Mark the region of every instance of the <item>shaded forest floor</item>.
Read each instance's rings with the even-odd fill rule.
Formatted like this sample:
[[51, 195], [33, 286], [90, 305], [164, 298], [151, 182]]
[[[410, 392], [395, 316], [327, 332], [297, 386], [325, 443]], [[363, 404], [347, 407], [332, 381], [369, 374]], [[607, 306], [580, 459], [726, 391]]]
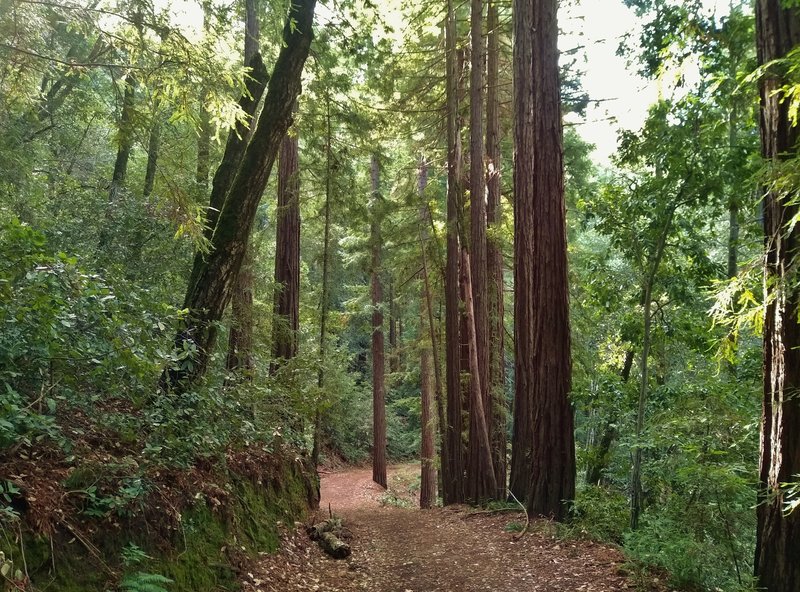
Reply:
[[338, 561], [328, 558], [306, 535], [301, 525], [284, 531], [282, 549], [278, 554], [265, 556], [246, 574], [243, 589], [247, 592], [288, 592], [301, 591], [352, 592], [364, 590], [386, 592], [477, 592], [566, 591], [601, 592], [623, 590], [663, 590], [662, 584], [651, 576], [645, 581], [632, 579], [625, 567], [623, 555], [614, 548], [587, 541], [566, 541], [555, 537], [553, 525], [544, 520], [533, 523], [528, 533], [520, 541], [510, 527], [525, 525], [524, 513], [481, 513], [465, 507], [420, 511], [417, 506], [415, 486], [419, 465], [399, 465], [389, 469], [389, 488], [387, 492], [371, 481], [371, 469], [355, 468], [322, 475], [319, 520], [327, 518], [329, 510], [342, 518], [353, 552], [348, 560]]

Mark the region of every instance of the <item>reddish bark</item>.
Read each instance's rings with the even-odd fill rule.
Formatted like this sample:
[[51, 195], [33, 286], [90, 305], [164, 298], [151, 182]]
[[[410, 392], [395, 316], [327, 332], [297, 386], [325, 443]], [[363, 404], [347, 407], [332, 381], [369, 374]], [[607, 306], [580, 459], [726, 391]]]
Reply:
[[466, 249], [462, 249], [462, 269], [466, 270], [463, 275], [465, 300], [465, 311], [469, 357], [470, 381], [469, 445], [468, 460], [467, 499], [480, 503], [492, 499], [497, 490], [492, 459], [491, 443], [481, 386], [479, 369], [478, 350], [476, 341], [474, 307], [472, 292], [469, 255]]
[[373, 449], [372, 453], [373, 481], [387, 488], [385, 394], [385, 362], [383, 316], [382, 308], [383, 300], [383, 290], [380, 277], [381, 267], [381, 236], [380, 232], [381, 204], [379, 189], [379, 164], [377, 156], [373, 155], [371, 166], [372, 194], [371, 213], [371, 230], [370, 237], [372, 253], [371, 268], [371, 293], [373, 310], [372, 317], [372, 341], [371, 345], [372, 359], [373, 415]]
[[[275, 282], [272, 355], [274, 360], [286, 360], [296, 356], [298, 348], [300, 282], [300, 219], [299, 196], [300, 188], [298, 138], [293, 134], [287, 134], [282, 142], [279, 159], [278, 178], [278, 194], [275, 269], [274, 274]], [[271, 370], [277, 369], [274, 362]]]
[[[764, 326], [764, 385], [761, 429], [760, 482], [755, 569], [759, 586], [770, 592], [796, 592], [800, 587], [800, 511], [785, 515], [783, 506], [786, 499], [785, 483], [796, 482], [800, 469], [800, 398], [796, 395], [800, 386], [800, 291], [796, 284], [795, 271], [800, 240], [800, 229], [786, 225], [797, 216], [796, 195], [782, 195], [766, 190], [763, 206], [766, 253], [765, 266], [765, 283], [773, 293], [767, 304]], [[788, 102], [783, 102], [778, 89], [787, 82], [783, 67], [772, 67], [760, 82], [762, 156], [775, 163], [797, 156], [800, 130], [790, 122]], [[763, 65], [783, 57], [800, 44], [800, 11], [778, 0], [757, 0], [756, 19], [758, 62]]]
[[487, 20], [488, 34], [487, 80], [487, 122], [486, 139], [487, 173], [487, 225], [490, 232], [487, 238], [487, 250], [489, 358], [488, 392], [491, 403], [489, 416], [493, 463], [498, 487], [497, 499], [504, 499], [507, 478], [506, 461], [507, 438], [506, 434], [507, 408], [505, 393], [504, 310], [504, 265], [503, 256], [497, 240], [490, 236], [501, 222], [500, 150], [499, 85], [499, 24], [497, 0], [489, 0]]
[[527, 480], [526, 504], [530, 513], [564, 519], [575, 491], [575, 458], [573, 416], [569, 399], [571, 372], [566, 230], [563, 176], [562, 132], [557, 45], [557, 0], [515, 0], [514, 49], [515, 103], [515, 406], [514, 457], [512, 461], [512, 484], [518, 488]]
[[462, 442], [463, 427], [461, 398], [459, 345], [460, 341], [459, 322], [459, 260], [460, 256], [459, 235], [459, 215], [462, 191], [461, 186], [462, 163], [458, 108], [458, 78], [457, 31], [453, 0], [447, 0], [446, 47], [447, 73], [446, 82], [447, 104], [448, 180], [447, 195], [447, 250], [445, 276], [445, 312], [447, 424], [441, 427], [445, 434], [447, 456], [442, 462], [443, 501], [444, 505], [464, 502], [464, 490]]

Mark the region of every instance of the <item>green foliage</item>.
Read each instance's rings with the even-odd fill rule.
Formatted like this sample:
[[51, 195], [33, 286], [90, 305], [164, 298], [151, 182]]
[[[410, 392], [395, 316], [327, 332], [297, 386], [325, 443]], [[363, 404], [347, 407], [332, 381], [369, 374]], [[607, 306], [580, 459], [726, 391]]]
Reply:
[[622, 544], [629, 527], [629, 503], [627, 497], [617, 491], [597, 486], [586, 486], [577, 492], [576, 499], [571, 508], [571, 520], [563, 528], [566, 536], [584, 537], [594, 540], [611, 542]]
[[120, 590], [123, 592], [169, 592], [169, 589], [164, 586], [173, 583], [173, 580], [160, 575], [141, 572], [136, 573], [125, 576], [120, 583]]

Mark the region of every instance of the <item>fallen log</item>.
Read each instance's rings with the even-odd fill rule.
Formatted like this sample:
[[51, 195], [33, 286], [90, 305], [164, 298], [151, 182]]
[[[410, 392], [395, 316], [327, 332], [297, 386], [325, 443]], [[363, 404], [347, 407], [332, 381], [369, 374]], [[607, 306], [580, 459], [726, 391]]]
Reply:
[[341, 520], [337, 518], [331, 518], [331, 519], [323, 521], [308, 528], [308, 533], [311, 540], [319, 541], [324, 533], [333, 532], [338, 532], [341, 528]]
[[344, 542], [331, 532], [324, 532], [318, 541], [318, 543], [327, 554], [336, 559], [344, 559], [351, 555], [351, 546]]

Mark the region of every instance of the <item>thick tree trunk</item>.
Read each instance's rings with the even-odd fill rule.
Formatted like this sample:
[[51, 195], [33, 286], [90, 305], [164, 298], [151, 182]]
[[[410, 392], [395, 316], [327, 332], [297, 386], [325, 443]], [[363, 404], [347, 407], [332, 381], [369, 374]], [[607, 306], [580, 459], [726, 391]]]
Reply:
[[[300, 188], [298, 139], [296, 135], [287, 134], [282, 143], [279, 160], [278, 181], [278, 194], [275, 268], [275, 291], [273, 313], [273, 333], [272, 354], [273, 360], [288, 359], [297, 356], [298, 346], [300, 282], [300, 221], [299, 194]], [[272, 371], [277, 368], [273, 362]]]
[[515, 0], [514, 48], [515, 82], [515, 356], [515, 421], [522, 429], [515, 429], [517, 465], [517, 479], [528, 479], [527, 508], [530, 513], [564, 519], [575, 492], [575, 457], [573, 415], [569, 399], [571, 371], [567, 254], [557, 36], [557, 0]]
[[[779, 195], [772, 191], [766, 191], [763, 208], [766, 252], [765, 267], [765, 286], [771, 292], [765, 312], [764, 333], [764, 392], [761, 428], [760, 481], [755, 569], [759, 586], [770, 592], [797, 592], [800, 588], [800, 511], [785, 514], [786, 490], [783, 484], [796, 483], [800, 472], [800, 398], [796, 395], [800, 387], [800, 290], [797, 286], [795, 272], [800, 241], [800, 229], [790, 224], [798, 213], [796, 188], [787, 195]], [[768, 163], [797, 157], [800, 129], [789, 120], [789, 102], [783, 102], [778, 89], [788, 82], [783, 65], [772, 69], [760, 81], [762, 154]], [[756, 0], [756, 19], [758, 62], [763, 65], [784, 57], [800, 44], [800, 10], [780, 0]]]
[[[497, 489], [492, 461], [491, 443], [481, 387], [475, 328], [469, 255], [466, 249], [462, 248], [462, 261], [465, 301], [465, 314], [467, 321], [467, 340], [469, 349], [470, 385], [470, 407], [469, 420], [470, 436], [468, 461], [467, 498], [475, 502], [480, 503], [490, 500]], [[469, 470], [474, 469], [470, 477]]]
[[372, 194], [371, 213], [371, 234], [370, 238], [372, 253], [371, 270], [372, 322], [372, 346], [373, 426], [373, 481], [385, 488], [387, 484], [386, 465], [386, 429], [385, 406], [385, 362], [383, 316], [383, 291], [380, 277], [381, 269], [381, 243], [380, 226], [382, 214], [379, 180], [379, 164], [377, 155], [373, 155], [371, 166]]
[[[487, 418], [486, 428], [489, 438], [493, 441], [492, 402], [489, 376], [490, 360], [489, 350], [488, 287], [487, 269], [486, 204], [484, 153], [484, 103], [485, 41], [483, 35], [483, 0], [471, 0], [471, 71], [470, 104], [470, 249], [472, 292], [479, 375], [469, 378], [480, 383], [482, 406]], [[470, 425], [467, 482], [472, 484], [487, 483], [488, 479], [478, 473], [479, 467], [474, 464], [478, 458], [475, 452], [478, 445], [474, 440], [482, 438], [481, 434], [473, 433], [474, 424], [471, 420]], [[495, 498], [498, 492], [481, 492], [480, 500]], [[481, 465], [483, 471], [488, 467]]]
[[[237, 275], [231, 303], [231, 314], [232, 320], [229, 332], [228, 351], [226, 367], [235, 379], [240, 378], [251, 379], [255, 368], [253, 352], [253, 342], [254, 265], [257, 258], [252, 240], [248, 240], [247, 248], [241, 270]], [[244, 62], [247, 66], [256, 58], [259, 35], [258, 18], [250, 5], [253, 0], [247, 0], [245, 27]], [[247, 104], [249, 117], [254, 117], [257, 105], [257, 104]], [[243, 140], [245, 144], [249, 139], [252, 128], [246, 130]], [[257, 76], [254, 62], [252, 75]], [[263, 90], [263, 83], [258, 89]]]
[[[484, 159], [483, 111], [485, 54], [485, 47], [482, 28], [483, 20], [483, 0], [471, 0], [471, 73], [470, 106], [470, 263], [471, 295], [473, 302], [475, 341], [478, 375], [474, 374], [470, 364], [470, 381], [480, 385], [481, 412], [485, 415], [486, 422], [485, 430], [491, 443], [494, 439], [493, 405], [490, 381], [489, 326], [488, 304], [489, 296], [487, 271], [486, 194]], [[480, 447], [484, 434], [476, 432], [478, 425], [475, 421], [474, 397], [470, 396], [470, 422], [467, 473], [467, 482], [471, 487], [470, 497], [478, 502], [502, 496], [503, 491], [486, 491], [482, 488], [489, 483], [497, 483], [497, 474], [491, 479], [480, 473], [490, 467], [481, 461]], [[470, 387], [470, 393], [474, 393], [474, 387]]]
[[447, 0], [446, 47], [447, 74], [446, 81], [447, 107], [448, 176], [447, 199], [447, 248], [445, 278], [445, 307], [447, 423], [441, 427], [445, 434], [447, 457], [442, 465], [443, 501], [445, 505], [460, 503], [464, 501], [464, 486], [462, 446], [462, 432], [463, 428], [460, 375], [460, 356], [459, 352], [460, 334], [459, 262], [460, 258], [459, 231], [459, 212], [461, 201], [461, 187], [462, 163], [458, 108], [458, 81], [457, 28], [453, 0]]
[[[504, 314], [504, 265], [502, 253], [497, 239], [487, 235], [488, 316], [489, 326], [489, 375], [488, 389], [491, 402], [490, 413], [493, 464], [498, 488], [496, 499], [504, 499], [507, 479], [506, 460], [507, 437], [506, 432], [507, 413], [505, 391]], [[495, 231], [501, 222], [500, 152], [499, 83], [499, 24], [497, 0], [488, 0], [487, 113], [486, 150], [488, 167], [486, 180], [487, 186], [487, 225], [490, 231]]]
[[181, 389], [205, 372], [215, 338], [215, 323], [220, 320], [230, 299], [235, 279], [240, 270], [256, 211], [282, 140], [291, 122], [293, 105], [301, 89], [301, 73], [310, 48], [315, 0], [296, 0], [291, 5], [283, 35], [284, 44], [279, 53], [267, 91], [258, 124], [244, 153], [241, 164], [233, 179], [216, 222], [208, 254], [196, 253], [190, 285], [187, 290], [185, 306], [191, 312], [185, 327], [176, 337], [176, 350], [193, 352], [192, 363], [167, 369], [162, 376], [162, 388]]

